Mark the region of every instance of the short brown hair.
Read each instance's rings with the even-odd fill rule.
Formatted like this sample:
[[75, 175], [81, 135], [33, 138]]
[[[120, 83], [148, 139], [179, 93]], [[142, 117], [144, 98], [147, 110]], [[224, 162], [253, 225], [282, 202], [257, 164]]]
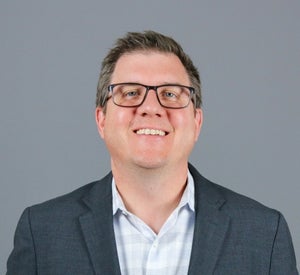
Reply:
[[144, 32], [129, 32], [123, 37], [118, 39], [112, 49], [111, 49], [103, 60], [100, 74], [97, 89], [96, 102], [96, 106], [102, 107], [106, 107], [107, 89], [109, 84], [117, 62], [121, 56], [127, 53], [131, 53], [137, 51], [155, 51], [174, 54], [179, 58], [186, 70], [190, 80], [191, 84], [195, 90], [196, 94], [194, 102], [196, 108], [200, 108], [202, 104], [201, 85], [199, 73], [189, 56], [185, 53], [180, 45], [172, 38], [153, 31], [146, 31]]

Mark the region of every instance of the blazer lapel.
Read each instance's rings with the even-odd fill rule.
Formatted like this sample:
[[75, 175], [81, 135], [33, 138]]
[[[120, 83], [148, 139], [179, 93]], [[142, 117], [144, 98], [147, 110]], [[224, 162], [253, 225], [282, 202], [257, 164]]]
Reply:
[[95, 184], [87, 196], [83, 198], [84, 203], [91, 209], [86, 213], [79, 217], [79, 220], [86, 245], [89, 252], [90, 258], [96, 274], [102, 274], [121, 275], [113, 227], [112, 202], [111, 183], [112, 177], [110, 173], [109, 175], [99, 182]]
[[195, 183], [195, 208], [196, 214], [194, 236], [191, 256], [189, 270], [189, 274], [213, 274], [219, 255], [221, 249], [229, 226], [230, 218], [221, 211], [221, 207], [225, 202], [225, 200], [215, 187], [212, 187], [210, 182], [204, 178], [191, 166], [189, 168], [193, 176]]

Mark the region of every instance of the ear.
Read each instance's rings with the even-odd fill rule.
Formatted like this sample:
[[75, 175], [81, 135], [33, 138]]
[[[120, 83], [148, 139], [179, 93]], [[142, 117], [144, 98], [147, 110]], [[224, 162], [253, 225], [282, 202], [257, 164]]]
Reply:
[[96, 107], [95, 114], [95, 118], [98, 131], [101, 137], [104, 138], [104, 134], [105, 118], [105, 114], [103, 108], [99, 107]]
[[197, 141], [201, 131], [203, 120], [203, 113], [202, 109], [198, 108], [196, 109], [195, 110], [195, 142]]

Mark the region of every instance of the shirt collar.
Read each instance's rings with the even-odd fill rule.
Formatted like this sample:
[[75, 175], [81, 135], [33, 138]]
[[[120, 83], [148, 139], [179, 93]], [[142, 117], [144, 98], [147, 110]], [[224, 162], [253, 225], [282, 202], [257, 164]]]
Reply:
[[120, 195], [117, 189], [114, 178], [112, 180], [112, 189], [113, 207], [113, 215], [115, 215], [117, 211], [117, 210], [121, 210], [123, 212], [127, 212], [126, 208]]
[[[181, 199], [177, 208], [180, 208], [186, 205], [188, 205], [190, 209], [194, 212], [195, 211], [194, 206], [195, 201], [194, 196], [194, 181], [192, 176], [189, 170], [188, 171], [187, 180], [187, 184]], [[128, 214], [129, 213], [125, 206], [121, 197], [118, 191], [113, 177], [112, 182], [112, 194], [113, 202], [112, 200], [113, 206], [113, 215], [115, 215], [118, 210], [122, 211], [123, 213]]]

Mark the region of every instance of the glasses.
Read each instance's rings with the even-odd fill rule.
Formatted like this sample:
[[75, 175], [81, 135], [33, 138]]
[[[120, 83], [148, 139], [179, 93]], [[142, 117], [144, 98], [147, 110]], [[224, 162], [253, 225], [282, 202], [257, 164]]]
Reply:
[[112, 94], [107, 99], [112, 98], [115, 105], [123, 107], [137, 107], [142, 105], [146, 98], [149, 91], [153, 89], [156, 93], [157, 98], [160, 105], [166, 108], [175, 109], [179, 109], [187, 107], [190, 101], [192, 96], [195, 92], [194, 88], [188, 86], [173, 84], [168, 84], [156, 86], [149, 86], [141, 84], [135, 83], [120, 83], [116, 84], [112, 84], [108, 86], [108, 91]]

